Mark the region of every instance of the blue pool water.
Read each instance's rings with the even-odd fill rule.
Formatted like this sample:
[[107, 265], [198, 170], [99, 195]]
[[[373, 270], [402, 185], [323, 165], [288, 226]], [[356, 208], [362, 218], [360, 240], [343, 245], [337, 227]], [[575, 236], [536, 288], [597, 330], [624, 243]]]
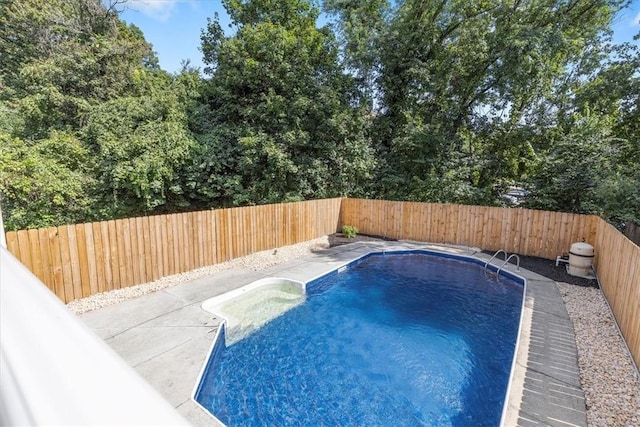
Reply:
[[307, 284], [308, 301], [267, 324], [252, 335], [227, 348], [223, 344], [215, 346], [196, 394], [197, 401], [228, 426], [286, 425], [449, 426], [499, 426], [517, 337], [523, 293], [523, 283], [503, 278], [498, 282], [483, 275], [483, 266], [461, 260], [424, 254], [367, 256], [340, 273], [333, 273]]

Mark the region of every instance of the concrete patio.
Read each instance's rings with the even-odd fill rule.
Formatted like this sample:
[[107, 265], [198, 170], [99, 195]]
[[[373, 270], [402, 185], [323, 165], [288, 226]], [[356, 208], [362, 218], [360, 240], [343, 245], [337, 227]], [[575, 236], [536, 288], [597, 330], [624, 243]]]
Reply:
[[[189, 421], [196, 426], [217, 425], [216, 420], [191, 400], [197, 379], [208, 356], [219, 322], [199, 306], [206, 300], [264, 277], [285, 277], [305, 282], [331, 271], [371, 251], [407, 249], [439, 249], [477, 257], [486, 260], [488, 256], [471, 248], [456, 248], [404, 242], [361, 242], [327, 249], [259, 271], [239, 269], [225, 271], [84, 314], [80, 318], [104, 340], [145, 379], [155, 388]], [[527, 290], [523, 323], [515, 370], [510, 390], [509, 405], [504, 425], [586, 426], [585, 403], [580, 384], [573, 328], [556, 285], [552, 280], [522, 269], [519, 274], [527, 279]], [[514, 271], [515, 266], [510, 266], [507, 270]]]

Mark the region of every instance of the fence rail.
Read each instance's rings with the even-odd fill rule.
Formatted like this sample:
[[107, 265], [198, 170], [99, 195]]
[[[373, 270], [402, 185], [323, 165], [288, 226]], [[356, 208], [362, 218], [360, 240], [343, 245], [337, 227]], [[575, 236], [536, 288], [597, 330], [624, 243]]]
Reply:
[[470, 246], [491, 250], [503, 249], [509, 252], [551, 259], [568, 251], [573, 242], [586, 241], [595, 246], [594, 262], [603, 290], [637, 365], [640, 365], [640, 248], [606, 222], [595, 216], [522, 209], [357, 199], [327, 199], [322, 200], [143, 217], [5, 233], [8, 249], [61, 299], [66, 302], [101, 292], [147, 282], [166, 276], [225, 261], [259, 251], [297, 243], [333, 233], [343, 224], [356, 226], [362, 233], [393, 238]]

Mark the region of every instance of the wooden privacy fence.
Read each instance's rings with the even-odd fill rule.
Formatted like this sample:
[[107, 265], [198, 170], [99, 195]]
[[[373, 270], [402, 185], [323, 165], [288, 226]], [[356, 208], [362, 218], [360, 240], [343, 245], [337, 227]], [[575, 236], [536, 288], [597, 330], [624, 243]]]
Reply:
[[343, 223], [356, 226], [361, 233], [384, 236], [392, 238], [470, 246], [494, 251], [500, 249], [515, 253], [551, 259], [569, 251], [571, 243], [581, 241], [594, 242], [600, 218], [594, 216], [533, 210], [464, 205], [353, 199], [344, 199], [342, 207]]
[[602, 290], [611, 307], [619, 327], [634, 358], [636, 366], [640, 367], [640, 248], [612, 226], [604, 220], [600, 220], [595, 245], [595, 266]]
[[293, 244], [327, 235], [337, 231], [340, 212], [341, 199], [321, 200], [194, 212], [133, 218], [20, 231], [6, 233], [7, 248], [64, 302], [111, 290], [148, 282], [167, 276], [222, 262], [256, 252]]

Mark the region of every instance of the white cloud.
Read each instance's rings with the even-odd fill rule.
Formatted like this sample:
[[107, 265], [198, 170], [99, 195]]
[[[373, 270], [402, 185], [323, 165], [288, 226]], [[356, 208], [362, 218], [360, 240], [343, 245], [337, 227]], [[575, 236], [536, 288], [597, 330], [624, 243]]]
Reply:
[[179, 0], [130, 0], [127, 4], [130, 9], [140, 12], [156, 20], [163, 22], [167, 21], [170, 17], [175, 7]]
[[640, 26], [640, 12], [638, 12], [635, 17], [630, 22], [630, 26], [635, 27], [636, 27]]

